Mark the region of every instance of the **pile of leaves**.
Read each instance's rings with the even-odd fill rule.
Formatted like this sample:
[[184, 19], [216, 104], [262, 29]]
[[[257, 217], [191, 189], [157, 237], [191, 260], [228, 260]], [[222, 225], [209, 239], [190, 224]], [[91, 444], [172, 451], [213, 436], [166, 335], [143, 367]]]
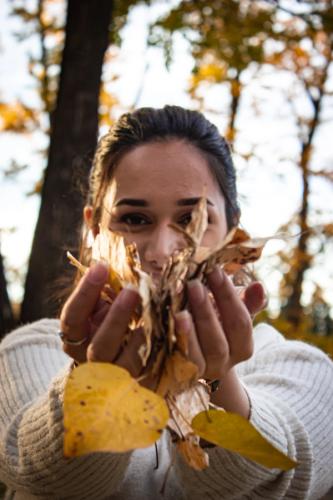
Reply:
[[[201, 445], [201, 439], [236, 452], [266, 466], [287, 470], [297, 465], [294, 461], [275, 448], [244, 418], [215, 407], [210, 401], [210, 386], [203, 380], [198, 380], [198, 368], [188, 357], [187, 337], [175, 329], [175, 314], [187, 307], [186, 282], [196, 278], [205, 283], [206, 277], [217, 264], [227, 273], [234, 275], [240, 272], [245, 265], [258, 259], [268, 238], [251, 239], [243, 230], [234, 228], [217, 248], [207, 248], [200, 245], [207, 226], [207, 204], [205, 198], [201, 198], [192, 213], [191, 221], [185, 230], [174, 224], [173, 229], [181, 233], [186, 242], [183, 249], [172, 254], [163, 270], [159, 283], [155, 284], [150, 276], [142, 270], [138, 253], [134, 244], [126, 245], [123, 237], [107, 229], [101, 229], [94, 242], [92, 250], [92, 262], [102, 261], [108, 265], [109, 277], [101, 296], [110, 303], [126, 284], [134, 285], [141, 297], [141, 304], [129, 326], [128, 335], [136, 335], [140, 327], [144, 333], [144, 343], [138, 351], [145, 373], [157, 379], [155, 391], [147, 390], [124, 369], [111, 363], [87, 362], [73, 370], [67, 382], [64, 401], [64, 425], [65, 429], [64, 456], [72, 457], [95, 451], [121, 452], [149, 446], [158, 440], [164, 429], [170, 431], [174, 442], [186, 462], [195, 469], [201, 470], [209, 466], [208, 455]], [[69, 254], [70, 261], [83, 273], [88, 270]]]

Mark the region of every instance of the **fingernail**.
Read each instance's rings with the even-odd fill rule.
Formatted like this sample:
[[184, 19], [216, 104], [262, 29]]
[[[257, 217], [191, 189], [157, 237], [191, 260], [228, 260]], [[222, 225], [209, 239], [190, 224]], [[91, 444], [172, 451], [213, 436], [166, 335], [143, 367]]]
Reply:
[[189, 312], [187, 310], [183, 310], [179, 312], [178, 312], [175, 317], [176, 317], [177, 329], [178, 330], [182, 332], [187, 333], [190, 331], [191, 327], [191, 320]]
[[88, 275], [88, 279], [91, 284], [99, 285], [105, 282], [107, 278], [108, 274], [108, 269], [103, 263], [99, 262], [95, 264], [89, 270]]
[[191, 332], [192, 326], [192, 322], [190, 314], [187, 310], [179, 311], [175, 316], [176, 326], [176, 332], [177, 346], [181, 353], [187, 357], [189, 352], [189, 339]]
[[208, 276], [209, 282], [214, 286], [220, 286], [223, 280], [223, 271], [217, 266], [215, 266], [211, 273]]
[[136, 287], [130, 284], [127, 284], [122, 290], [118, 296], [117, 298], [117, 302], [118, 304], [127, 308], [131, 308], [135, 306], [139, 303], [140, 296]]
[[190, 299], [197, 303], [198, 305], [202, 303], [204, 300], [205, 295], [204, 292], [203, 286], [199, 280], [195, 279], [196, 280], [190, 280], [188, 283], [188, 287], [189, 291]]

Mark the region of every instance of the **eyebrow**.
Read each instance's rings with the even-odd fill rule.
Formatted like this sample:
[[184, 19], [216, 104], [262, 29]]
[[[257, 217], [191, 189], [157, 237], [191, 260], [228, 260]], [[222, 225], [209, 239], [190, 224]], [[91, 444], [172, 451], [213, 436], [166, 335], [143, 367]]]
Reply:
[[[149, 206], [149, 204], [146, 200], [142, 199], [132, 198], [122, 198], [115, 203], [115, 207], [117, 207], [125, 205], [137, 207], [145, 207]], [[191, 206], [195, 205], [199, 202], [200, 198], [201, 197], [196, 197], [192, 198], [186, 198], [178, 200], [176, 203], [179, 206]], [[214, 206], [214, 204], [208, 199], [207, 198], [207, 203], [212, 206]]]
[[[185, 206], [196, 205], [199, 201], [202, 198], [198, 197], [193, 197], [195, 198], [187, 198], [178, 200], [177, 203], [178, 206]], [[207, 197], [207, 204], [214, 206], [214, 205]]]
[[148, 206], [148, 202], [146, 200], [142, 199], [123, 198], [123, 199], [118, 200], [115, 204], [115, 208], [116, 207], [124, 205], [135, 206], [144, 207]]

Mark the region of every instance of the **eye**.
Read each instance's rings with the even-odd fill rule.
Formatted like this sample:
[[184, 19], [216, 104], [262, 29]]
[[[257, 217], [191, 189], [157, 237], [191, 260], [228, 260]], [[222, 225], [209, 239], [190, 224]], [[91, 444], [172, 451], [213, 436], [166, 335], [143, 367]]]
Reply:
[[120, 216], [118, 221], [125, 224], [133, 226], [140, 226], [145, 225], [150, 223], [149, 219], [141, 214], [137, 213], [128, 213], [121, 216]]
[[185, 227], [191, 222], [192, 216], [191, 212], [189, 212], [183, 215], [179, 218], [177, 223], [182, 226], [186, 226]]
[[[184, 214], [179, 218], [177, 223], [182, 226], [186, 227], [191, 221], [192, 219], [192, 214], [193, 213], [189, 212], [185, 214]], [[211, 218], [209, 214], [208, 217], [208, 224], [211, 224]]]

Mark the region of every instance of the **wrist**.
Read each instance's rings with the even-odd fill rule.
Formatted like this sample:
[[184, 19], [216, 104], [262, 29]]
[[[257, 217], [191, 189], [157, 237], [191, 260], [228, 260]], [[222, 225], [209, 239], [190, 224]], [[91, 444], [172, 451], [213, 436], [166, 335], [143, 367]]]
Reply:
[[211, 394], [211, 402], [229, 412], [236, 413], [247, 419], [250, 419], [250, 409], [251, 411], [250, 401], [247, 392], [239, 378], [234, 367], [233, 367], [224, 375], [220, 382], [218, 389]]

